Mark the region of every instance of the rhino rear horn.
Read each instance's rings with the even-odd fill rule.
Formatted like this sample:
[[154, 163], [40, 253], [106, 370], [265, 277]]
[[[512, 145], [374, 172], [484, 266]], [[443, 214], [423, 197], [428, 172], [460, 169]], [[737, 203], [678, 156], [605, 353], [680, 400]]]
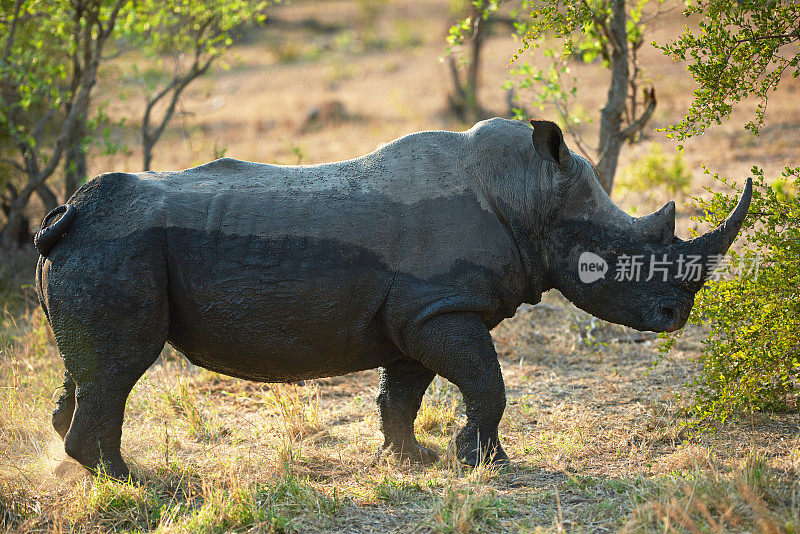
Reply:
[[660, 209], [638, 219], [645, 235], [649, 239], [663, 245], [667, 245], [674, 239], [675, 225], [675, 201], [669, 201]]
[[561, 129], [554, 123], [550, 121], [531, 120], [530, 123], [533, 128], [532, 138], [535, 151], [542, 158], [548, 161], [558, 164], [561, 169], [565, 173], [569, 171], [572, 165], [572, 154], [565, 144]]

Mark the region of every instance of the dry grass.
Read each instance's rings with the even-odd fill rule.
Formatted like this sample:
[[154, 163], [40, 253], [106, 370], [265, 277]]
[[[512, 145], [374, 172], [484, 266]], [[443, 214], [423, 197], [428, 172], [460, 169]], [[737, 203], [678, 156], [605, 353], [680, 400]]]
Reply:
[[376, 453], [382, 440], [374, 404], [378, 377], [371, 371], [296, 385], [264, 385], [234, 379], [195, 368], [169, 348], [136, 386], [129, 400], [122, 449], [140, 483], [132, 486], [92, 477], [66, 456], [48, 421], [62, 366], [39, 310], [6, 325], [12, 339], [0, 361], [0, 522], [13, 531], [264, 531], [393, 530], [447, 532], [542, 530], [726, 532], [731, 531], [797, 532], [798, 527], [800, 444], [797, 415], [765, 416], [726, 427], [716, 434], [691, 436], [683, 431], [674, 389], [693, 372], [692, 347], [700, 333], [689, 333], [674, 356], [649, 374], [645, 372], [656, 353], [652, 342], [587, 346], [581, 325], [590, 318], [555, 295], [547, 295], [545, 305], [529, 308], [494, 331], [505, 374], [510, 401], [499, 433], [513, 464], [504, 470], [464, 470], [448, 452], [448, 446], [464, 414], [459, 394], [440, 378], [429, 389], [417, 426], [420, 439], [442, 452], [440, 463], [428, 469], [406, 464]]
[[[697, 370], [694, 360], [703, 332], [688, 329], [669, 359], [648, 373], [657, 342], [624, 328], [597, 321], [550, 293], [541, 306], [526, 306], [492, 332], [507, 382], [508, 405], [499, 433], [513, 464], [504, 470], [464, 471], [446, 451], [464, 416], [462, 398], [450, 384], [438, 378], [428, 391], [416, 425], [419, 439], [443, 454], [439, 463], [429, 469], [400, 463], [376, 453], [382, 441], [376, 407], [377, 373], [367, 372], [292, 385], [264, 385], [234, 379], [195, 368], [169, 347], [137, 385], [128, 402], [122, 452], [141, 484], [130, 486], [91, 476], [66, 456], [49, 420], [63, 368], [49, 328], [29, 299], [12, 298], [0, 325], [0, 531], [152, 531], [175, 532], [359, 531], [694, 532], [798, 532], [800, 420], [799, 414], [764, 415], [724, 427], [712, 435], [691, 435], [683, 429], [676, 392]], [[447, 23], [443, 1], [389, 2], [377, 16], [378, 34], [350, 23], [370, 16], [363, 2], [341, 1], [287, 5], [276, 13], [284, 23], [251, 34], [227, 71], [218, 70], [195, 85], [184, 102], [184, 112], [156, 151], [155, 168], [181, 168], [204, 162], [223, 148], [228, 156], [261, 161], [313, 163], [359, 155], [403, 133], [421, 129], [462, 127], [442, 112], [449, 84], [445, 65], [436, 61]], [[792, 161], [800, 111], [796, 108], [798, 85], [790, 83], [771, 100], [767, 131], [753, 140], [729, 124], [686, 146], [694, 194], [709, 183], [696, 166], [698, 160], [728, 174], [743, 176], [754, 162], [772, 171]], [[666, 62], [646, 47], [641, 55], [660, 95], [655, 127], [675, 120], [688, 103], [687, 77], [681, 64]], [[499, 88], [515, 43], [498, 35], [488, 39], [483, 76], [484, 104], [498, 114], [505, 110], [505, 96]], [[139, 169], [134, 129], [112, 133], [132, 145], [130, 153], [91, 158], [92, 172]], [[3, 263], [0, 296], [5, 303], [32, 277], [29, 258]], [[585, 88], [602, 87], [606, 76], [596, 65], [573, 66]], [[344, 28], [326, 35], [288, 27], [309, 17]], [[670, 38], [683, 21], [677, 14], [651, 24], [654, 39]], [[108, 110], [114, 117], [128, 115], [139, 89], [128, 86], [129, 100], [113, 99]], [[600, 109], [605, 91], [582, 90], [581, 103], [586, 110]], [[344, 104], [334, 121], [309, 121], [309, 110], [341, 109], [332, 101]], [[646, 144], [626, 148], [621, 166], [646, 152]], [[665, 143], [661, 134], [652, 132], [646, 142]], [[636, 196], [621, 199], [623, 205], [641, 202]], [[106, 85], [99, 98], [114, 96]], [[688, 220], [677, 222], [685, 234]]]

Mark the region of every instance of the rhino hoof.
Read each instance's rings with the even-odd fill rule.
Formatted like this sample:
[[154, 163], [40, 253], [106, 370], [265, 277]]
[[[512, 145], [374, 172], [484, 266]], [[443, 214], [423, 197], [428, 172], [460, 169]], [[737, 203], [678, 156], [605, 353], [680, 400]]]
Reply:
[[394, 457], [404, 461], [426, 465], [432, 464], [439, 460], [439, 455], [433, 450], [416, 443], [411, 445], [406, 445], [401, 449], [395, 448], [394, 446], [385, 444], [381, 447], [381, 451], [385, 453], [391, 453]]
[[102, 461], [93, 467], [87, 467], [87, 470], [95, 476], [99, 474], [107, 478], [121, 483], [136, 484], [140, 482], [138, 478], [131, 473], [124, 461], [121, 458], [116, 461]]
[[460, 462], [471, 467], [476, 467], [481, 463], [487, 464], [493, 467], [504, 467], [510, 464], [508, 457], [501, 447], [498, 445], [491, 450], [479, 456], [479, 451], [474, 449], [466, 453], [459, 453], [458, 458]]

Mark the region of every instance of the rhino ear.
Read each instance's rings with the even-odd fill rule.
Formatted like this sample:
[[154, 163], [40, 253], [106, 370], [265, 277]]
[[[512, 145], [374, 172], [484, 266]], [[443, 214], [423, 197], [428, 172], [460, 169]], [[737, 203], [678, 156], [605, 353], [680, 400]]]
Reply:
[[562, 132], [556, 124], [550, 121], [531, 120], [530, 123], [533, 128], [532, 138], [535, 151], [541, 158], [558, 164], [563, 170], [568, 171], [572, 164], [572, 156], [564, 141]]

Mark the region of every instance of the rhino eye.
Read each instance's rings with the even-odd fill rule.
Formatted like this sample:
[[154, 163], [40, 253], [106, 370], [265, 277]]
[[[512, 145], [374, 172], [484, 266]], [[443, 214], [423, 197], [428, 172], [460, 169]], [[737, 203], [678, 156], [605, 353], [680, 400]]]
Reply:
[[609, 248], [610, 251], [615, 254], [619, 254], [625, 251], [625, 241], [622, 239], [615, 239], [610, 243]]

